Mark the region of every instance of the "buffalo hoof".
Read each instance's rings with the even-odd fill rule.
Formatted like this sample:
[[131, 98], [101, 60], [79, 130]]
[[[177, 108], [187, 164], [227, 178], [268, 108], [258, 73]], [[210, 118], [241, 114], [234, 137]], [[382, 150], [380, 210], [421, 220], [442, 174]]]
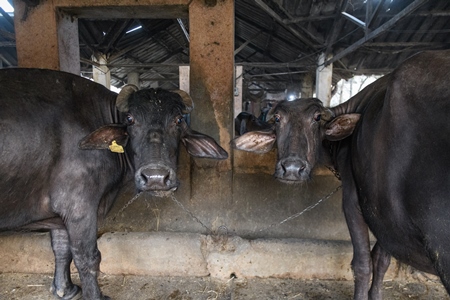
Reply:
[[58, 293], [54, 285], [52, 285], [51, 291], [53, 294], [57, 299], [66, 300], [77, 300], [82, 299], [82, 292], [80, 287], [76, 285], [73, 285], [73, 288], [69, 291], [61, 295], [61, 293]]

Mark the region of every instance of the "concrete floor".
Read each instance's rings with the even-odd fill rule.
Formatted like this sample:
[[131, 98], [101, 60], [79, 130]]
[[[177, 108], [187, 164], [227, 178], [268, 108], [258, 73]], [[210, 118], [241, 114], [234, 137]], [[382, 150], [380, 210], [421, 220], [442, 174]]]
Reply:
[[[332, 299], [336, 300], [345, 299], [351, 299], [353, 291], [353, 283], [348, 281], [304, 280], [280, 279], [241, 279], [237, 278], [226, 281], [220, 281], [214, 280], [209, 277], [163, 277], [141, 276], [122, 276], [100, 275], [99, 280], [103, 293], [117, 300], [157, 300], [161, 299], [180, 300], [223, 300], [228, 299], [232, 300], [275, 299]], [[15, 300], [55, 300], [49, 291], [52, 279], [51, 275], [41, 274], [15, 274], [0, 274], [0, 299]], [[405, 281], [385, 281], [384, 286], [384, 299], [450, 299], [440, 282], [424, 278]], [[76, 275], [72, 278], [75, 283], [80, 282]]]

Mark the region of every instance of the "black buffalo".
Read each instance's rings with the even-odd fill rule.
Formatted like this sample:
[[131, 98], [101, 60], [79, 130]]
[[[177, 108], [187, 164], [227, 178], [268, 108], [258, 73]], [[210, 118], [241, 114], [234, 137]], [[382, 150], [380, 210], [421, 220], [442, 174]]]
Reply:
[[[313, 167], [320, 163], [333, 167], [341, 173], [343, 189], [343, 208], [354, 248], [353, 267], [355, 278], [355, 299], [380, 299], [383, 277], [389, 265], [391, 256], [420, 270], [438, 275], [448, 292], [450, 292], [450, 121], [450, 51], [423, 52], [409, 59], [390, 74], [383, 77], [343, 104], [330, 109], [324, 108], [318, 99], [301, 99], [291, 102], [282, 102], [274, 109], [273, 120], [277, 123], [273, 131], [247, 133], [232, 142], [234, 148], [265, 153], [276, 143], [278, 151], [275, 177], [286, 182], [308, 181]], [[372, 231], [377, 239], [374, 249], [370, 250], [368, 228]]]
[[193, 104], [187, 94], [182, 92], [176, 93], [158, 89], [139, 90], [132, 86], [126, 86], [119, 95], [110, 91], [98, 84], [74, 75], [56, 71], [31, 69], [0, 70], [0, 229], [7, 230], [18, 228], [50, 229], [52, 246], [55, 257], [55, 272], [52, 287], [52, 293], [63, 299], [70, 299], [79, 294], [80, 289], [71, 282], [69, 266], [73, 258], [80, 275], [84, 299], [104, 299], [97, 283], [97, 274], [101, 258], [97, 246], [97, 215], [106, 213], [111, 206], [123, 181], [133, 176], [137, 190], [160, 194], [169, 193], [177, 188], [176, 168], [178, 147], [180, 140], [192, 156], [225, 159], [228, 155], [212, 138], [191, 130], [182, 116], [192, 110]]
[[267, 129], [271, 127], [271, 124], [270, 124], [250, 113], [246, 112], [240, 112], [234, 121], [235, 127], [235, 135], [238, 136], [242, 135], [247, 132], [252, 131], [263, 130]]

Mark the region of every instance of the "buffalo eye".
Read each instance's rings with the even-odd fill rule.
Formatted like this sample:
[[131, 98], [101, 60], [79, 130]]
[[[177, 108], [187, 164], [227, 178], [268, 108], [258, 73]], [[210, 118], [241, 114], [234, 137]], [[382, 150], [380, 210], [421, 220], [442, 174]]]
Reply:
[[175, 120], [176, 125], [181, 125], [183, 121], [183, 117], [179, 116], [181, 117], [176, 118], [176, 122]]
[[127, 126], [128, 125], [130, 125], [134, 124], [134, 118], [131, 114], [127, 114], [125, 118]]
[[319, 122], [321, 119], [321, 114], [317, 114], [314, 116], [314, 120], [317, 122]]
[[278, 123], [281, 121], [281, 116], [277, 114], [275, 115], [274, 116], [274, 120], [277, 124]]

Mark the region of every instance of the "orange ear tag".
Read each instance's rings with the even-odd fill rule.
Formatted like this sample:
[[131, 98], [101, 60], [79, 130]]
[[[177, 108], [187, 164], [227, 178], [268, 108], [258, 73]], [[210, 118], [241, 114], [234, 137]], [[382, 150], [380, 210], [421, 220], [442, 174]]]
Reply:
[[109, 148], [111, 152], [118, 153], [124, 153], [124, 150], [122, 146], [117, 144], [115, 140], [113, 140], [111, 144], [110, 146], [109, 144]]

